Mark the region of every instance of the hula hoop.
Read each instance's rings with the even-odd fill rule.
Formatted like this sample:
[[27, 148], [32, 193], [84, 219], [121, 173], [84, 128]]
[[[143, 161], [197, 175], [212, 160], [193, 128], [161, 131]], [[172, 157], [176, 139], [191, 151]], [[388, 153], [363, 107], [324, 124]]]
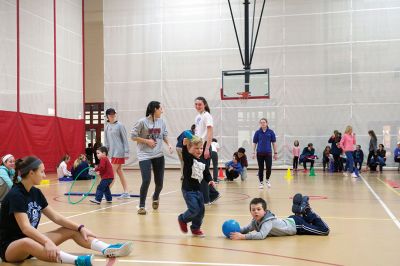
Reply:
[[71, 199], [71, 191], [75, 183], [82, 173], [86, 170], [92, 168], [89, 166], [85, 168], [80, 172], [79, 173], [72, 183], [68, 193], [68, 202], [71, 204], [77, 204], [84, 200], [89, 194], [92, 190], [96, 182], [98, 176], [96, 172], [95, 174], [95, 177], [92, 182], [91, 186], [88, 192], [83, 194], [82, 198], [74, 203]]

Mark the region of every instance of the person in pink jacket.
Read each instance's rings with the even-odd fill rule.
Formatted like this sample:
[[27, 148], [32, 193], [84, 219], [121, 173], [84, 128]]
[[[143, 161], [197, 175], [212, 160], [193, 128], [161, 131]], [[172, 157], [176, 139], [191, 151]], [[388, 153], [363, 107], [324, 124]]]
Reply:
[[[343, 150], [346, 156], [346, 165], [347, 169], [353, 178], [354, 177], [360, 177], [355, 173], [354, 168], [354, 160], [353, 156], [354, 146], [356, 143], [355, 132], [354, 134], [352, 128], [349, 124], [346, 128], [345, 132], [340, 142], [340, 146]], [[348, 176], [347, 172], [343, 172], [344, 176]]]

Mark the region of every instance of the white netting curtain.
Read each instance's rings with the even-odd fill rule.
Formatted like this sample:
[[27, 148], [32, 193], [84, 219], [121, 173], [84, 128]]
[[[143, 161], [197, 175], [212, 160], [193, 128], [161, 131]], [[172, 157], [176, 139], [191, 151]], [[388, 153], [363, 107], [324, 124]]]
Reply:
[[57, 82], [57, 114], [59, 117], [75, 119], [83, 119], [83, 80], [82, 57], [82, 0], [56, 0], [57, 26]]
[[16, 78], [17, 74], [16, 53], [16, 39], [17, 37], [16, 30], [9, 30], [12, 29], [16, 29], [16, 1], [10, 1], [0, 0], [0, 8], [1, 12], [0, 19], [0, 110], [13, 111], [17, 111], [17, 83]]
[[[20, 0], [19, 11], [20, 69], [20, 111], [24, 113], [53, 116], [55, 112], [54, 85], [55, 78], [54, 51], [54, 19], [53, 0]], [[82, 0], [56, 0], [56, 50], [57, 56], [56, 65], [57, 87], [57, 116], [65, 118], [82, 119], [83, 104], [82, 65]], [[0, 48], [0, 110], [17, 111], [17, 16], [16, 1], [0, 0]]]
[[[384, 144], [387, 149], [388, 164], [393, 164], [392, 152], [400, 136], [400, 48], [400, 1], [368, 1], [362, 0], [344, 1], [301, 1], [297, 0], [267, 1], [252, 68], [270, 68], [270, 101], [250, 100], [245, 104], [235, 101], [220, 101], [221, 71], [242, 68], [235, 38], [227, 1], [198, 0], [194, 1], [175, 0], [167, 1], [156, 0], [142, 1], [118, 0], [104, 0], [105, 93], [106, 107], [111, 106], [117, 109], [120, 119], [129, 131], [135, 121], [144, 116], [146, 104], [152, 100], [160, 100], [166, 108], [164, 116], [170, 133], [170, 141], [174, 144], [177, 135], [192, 124], [194, 116], [193, 99], [201, 95], [208, 99], [215, 122], [215, 135], [222, 147], [220, 157], [222, 161], [229, 160], [233, 152], [240, 146], [250, 149], [253, 134], [261, 117], [268, 118], [272, 129], [276, 132], [280, 158], [273, 166], [291, 164], [290, 148], [298, 138], [303, 148], [309, 142], [313, 142], [317, 152], [320, 156], [333, 130], [338, 129], [343, 132], [347, 124], [352, 124], [363, 149], [367, 154], [369, 138], [366, 131], [373, 128], [378, 136], [378, 142]], [[231, 0], [241, 36], [243, 31], [243, 1]], [[133, 166], [136, 162], [135, 146], [131, 141], [132, 155], [129, 164]], [[178, 164], [177, 157], [167, 155], [167, 164]], [[258, 15], [262, 2], [257, 0]]]

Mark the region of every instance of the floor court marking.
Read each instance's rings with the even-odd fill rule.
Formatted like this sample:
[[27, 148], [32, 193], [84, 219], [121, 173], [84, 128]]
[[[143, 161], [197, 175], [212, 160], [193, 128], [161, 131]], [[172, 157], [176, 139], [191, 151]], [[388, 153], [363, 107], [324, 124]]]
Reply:
[[[73, 218], [80, 216], [97, 212], [116, 207], [133, 203], [139, 201], [139, 199], [134, 199], [136, 200], [132, 200], [106, 207], [105, 207], [98, 209], [93, 210], [80, 213], [66, 217], [64, 218], [68, 219]], [[165, 192], [167, 193], [163, 193], [160, 195], [166, 195], [174, 193], [180, 190], [174, 190], [176, 191]], [[40, 223], [40, 225], [45, 225], [53, 223], [53, 221], [46, 221], [48, 222]], [[92, 205], [95, 206], [97, 205]]]
[[[381, 218], [359, 217], [344, 217], [336, 216], [338, 217], [332, 216], [323, 216], [322, 218], [326, 219], [347, 220], [355, 220], [376, 221], [392, 221], [392, 219], [388, 218]], [[210, 214], [205, 214], [205, 216], [215, 216], [228, 217], [232, 216], [233, 217], [249, 217], [249, 215], [247, 214], [225, 214], [221, 213], [217, 214], [209, 213]], [[177, 213], [167, 212], [162, 212], [158, 211], [151, 214], [156, 215], [162, 215], [160, 214], [166, 215], [177, 216], [181, 213], [175, 212]], [[58, 211], [58, 213], [63, 214], [78, 214], [81, 212], [73, 211]], [[130, 215], [133, 213], [129, 211], [124, 212], [114, 211], [113, 210], [112, 214], [116, 214], [123, 215], [127, 214]], [[279, 218], [285, 218], [293, 214], [289, 214], [286, 216], [276, 216]], [[101, 214], [111, 214], [108, 212], [98, 212]]]
[[387, 188], [393, 192], [395, 192], [399, 197], [400, 195], [399, 191], [396, 191], [395, 189], [385, 182], [378, 177], [375, 178], [387, 187]]
[[372, 188], [363, 176], [360, 175], [361, 180], [362, 180], [367, 187], [375, 197], [381, 205], [388, 215], [392, 220], [396, 226], [400, 229], [400, 223], [398, 219], [396, 217], [382, 200], [378, 195]]
[[[161, 261], [141, 260], [136, 260], [118, 259], [119, 263], [123, 262], [124, 263], [133, 263], [154, 264], [163, 264], [184, 265], [197, 265], [218, 266], [277, 266], [277, 264], [247, 264], [227, 263], [220, 263], [204, 262], [200, 262], [170, 261]], [[103, 259], [94, 259], [94, 261], [99, 262], [104, 262], [107, 260]]]
[[[277, 254], [265, 252], [239, 249], [231, 248], [227, 248], [215, 246], [204, 245], [194, 244], [189, 244], [169, 242], [151, 240], [135, 239], [126, 239], [120, 238], [117, 240], [127, 241], [131, 241], [145, 243], [150, 243], [166, 245], [170, 245], [184, 247], [191, 247], [208, 249], [226, 251], [238, 252], [259, 255], [263, 255], [280, 258], [292, 260], [299, 261], [321, 264], [325, 265], [340, 266], [344, 265], [340, 264], [310, 259], [289, 256]], [[104, 236], [100, 236], [101, 239], [116, 240], [116, 239]], [[228, 264], [231, 265], [233, 264]]]

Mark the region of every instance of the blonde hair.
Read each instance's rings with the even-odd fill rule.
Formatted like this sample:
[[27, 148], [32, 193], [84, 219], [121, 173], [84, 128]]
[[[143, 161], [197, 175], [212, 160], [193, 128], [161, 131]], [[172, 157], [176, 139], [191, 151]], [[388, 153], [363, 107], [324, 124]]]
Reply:
[[82, 155], [78, 155], [80, 156], [75, 160], [73, 165], [74, 169], [76, 169], [86, 156], [84, 154], [80, 154]]
[[345, 130], [345, 134], [350, 134], [350, 131], [352, 131], [352, 126], [348, 125]]
[[188, 145], [190, 147], [199, 145], [203, 145], [203, 143], [202, 138], [201, 138], [197, 136], [193, 136]]

